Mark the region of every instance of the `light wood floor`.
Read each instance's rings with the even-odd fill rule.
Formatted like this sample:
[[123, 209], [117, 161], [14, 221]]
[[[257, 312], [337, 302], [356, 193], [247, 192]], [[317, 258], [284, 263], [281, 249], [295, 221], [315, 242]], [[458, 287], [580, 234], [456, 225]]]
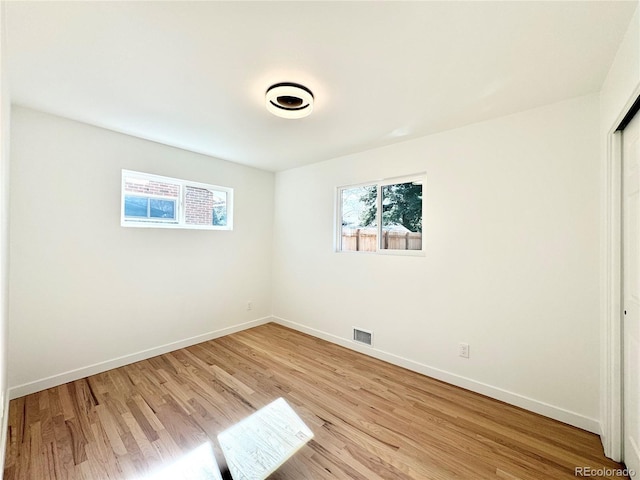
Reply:
[[282, 395], [315, 433], [315, 438], [282, 467], [270, 479], [420, 479], [575, 479], [574, 467], [621, 468], [604, 457], [598, 436], [353, 352], [275, 324], [268, 324], [90, 377], [11, 401], [4, 479], [115, 479], [178, 478], [173, 475], [158, 477], [152, 475], [210, 441], [219, 464], [225, 464], [216, 441], [217, 433]]

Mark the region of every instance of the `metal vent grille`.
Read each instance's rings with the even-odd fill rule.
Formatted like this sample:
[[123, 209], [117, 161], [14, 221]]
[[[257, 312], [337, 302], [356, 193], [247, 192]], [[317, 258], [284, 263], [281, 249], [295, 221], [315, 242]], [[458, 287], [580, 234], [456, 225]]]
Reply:
[[368, 331], [357, 328], [353, 328], [353, 340], [356, 342], [371, 346], [372, 342], [373, 332]]

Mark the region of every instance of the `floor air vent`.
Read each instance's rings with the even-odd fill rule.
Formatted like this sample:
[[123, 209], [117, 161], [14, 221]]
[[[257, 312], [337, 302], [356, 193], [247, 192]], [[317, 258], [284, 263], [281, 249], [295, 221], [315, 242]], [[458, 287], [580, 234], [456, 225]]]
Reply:
[[357, 328], [353, 328], [353, 340], [356, 342], [371, 346], [372, 342], [373, 332], [364, 330]]

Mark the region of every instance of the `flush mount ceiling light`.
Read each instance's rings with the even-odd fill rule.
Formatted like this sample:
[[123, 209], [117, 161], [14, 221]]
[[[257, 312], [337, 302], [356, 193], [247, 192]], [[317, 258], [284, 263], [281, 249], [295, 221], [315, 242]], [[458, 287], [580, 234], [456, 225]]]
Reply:
[[313, 93], [307, 88], [302, 85], [294, 83], [280, 83], [270, 86], [266, 93], [266, 106], [267, 110], [277, 116], [290, 119], [296, 119], [306, 117], [312, 112], [314, 99]]

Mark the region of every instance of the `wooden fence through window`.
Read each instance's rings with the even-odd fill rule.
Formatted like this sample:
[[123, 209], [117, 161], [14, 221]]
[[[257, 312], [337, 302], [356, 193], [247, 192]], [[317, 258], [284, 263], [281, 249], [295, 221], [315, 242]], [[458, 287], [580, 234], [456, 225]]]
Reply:
[[[342, 251], [365, 251], [376, 252], [377, 234], [368, 230], [356, 229], [342, 232]], [[406, 250], [422, 250], [422, 233], [384, 231], [382, 241], [381, 248], [385, 249]]]

